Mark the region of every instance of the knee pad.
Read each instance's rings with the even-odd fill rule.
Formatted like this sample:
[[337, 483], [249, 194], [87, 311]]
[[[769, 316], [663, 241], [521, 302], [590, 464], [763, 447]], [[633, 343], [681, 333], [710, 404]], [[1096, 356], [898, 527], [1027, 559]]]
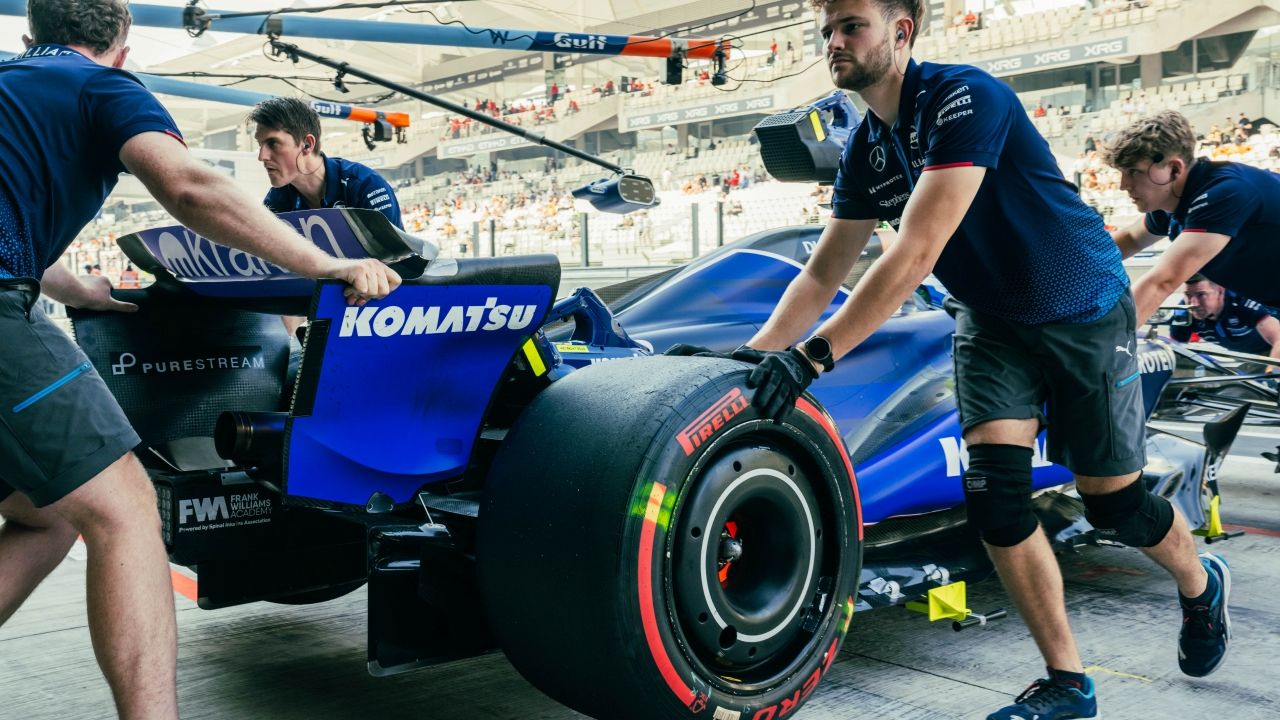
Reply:
[[1089, 495], [1080, 493], [1086, 509], [1086, 518], [1102, 538], [1118, 542], [1131, 547], [1146, 548], [1159, 544], [1169, 532], [1173, 522], [1173, 508], [1167, 499], [1153, 494], [1147, 490], [1144, 482], [1140, 478], [1121, 490], [1103, 495]]
[[1039, 526], [1031, 504], [1031, 478], [1032, 450], [1021, 446], [997, 444], [979, 444], [968, 446], [969, 464], [964, 474], [964, 488], [969, 524], [977, 529], [986, 543], [999, 547], [1011, 547], [1020, 543], [1032, 535]]

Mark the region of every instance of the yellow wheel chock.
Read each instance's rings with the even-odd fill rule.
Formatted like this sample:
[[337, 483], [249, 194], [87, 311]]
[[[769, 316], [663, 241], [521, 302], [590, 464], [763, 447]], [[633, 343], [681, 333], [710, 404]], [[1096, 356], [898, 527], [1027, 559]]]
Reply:
[[974, 613], [967, 606], [967, 590], [965, 582], [961, 581], [932, 588], [928, 592], [926, 597], [920, 600], [906, 602], [906, 609], [928, 615], [930, 621], [951, 620], [953, 629], [958, 632], [969, 627], [984, 625], [989, 621], [1005, 617], [1007, 613], [1002, 608], [983, 614]]
[[1225, 531], [1221, 521], [1220, 507], [1221, 495], [1214, 495], [1210, 502], [1209, 511], [1209, 520], [1205, 528], [1194, 530], [1193, 534], [1205, 537], [1206, 544], [1212, 544], [1216, 542], [1227, 540], [1244, 535], [1245, 531]]

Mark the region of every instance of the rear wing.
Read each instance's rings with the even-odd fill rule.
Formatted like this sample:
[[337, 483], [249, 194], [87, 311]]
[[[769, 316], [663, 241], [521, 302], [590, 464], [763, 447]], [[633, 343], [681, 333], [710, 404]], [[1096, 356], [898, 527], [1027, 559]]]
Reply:
[[[291, 307], [275, 307], [276, 312], [303, 315], [316, 286], [314, 280], [300, 276], [254, 255], [219, 244], [180, 224], [138, 231], [120, 238], [117, 243], [136, 267], [154, 275], [158, 284], [168, 289], [210, 298], [232, 298]], [[399, 230], [380, 212], [372, 210], [332, 208], [284, 213], [278, 216], [311, 243], [333, 256], [352, 259], [375, 258], [393, 266], [404, 277], [418, 277], [438, 252], [431, 243]], [[274, 309], [260, 304], [253, 309], [269, 312]]]

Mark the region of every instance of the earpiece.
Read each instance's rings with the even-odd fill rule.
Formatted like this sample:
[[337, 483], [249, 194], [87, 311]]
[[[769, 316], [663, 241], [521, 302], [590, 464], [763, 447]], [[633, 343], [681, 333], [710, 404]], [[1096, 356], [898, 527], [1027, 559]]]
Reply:
[[899, 30], [897, 34], [897, 41], [900, 42], [904, 41], [906, 36], [905, 37], [905, 32], [901, 30]]
[[305, 141], [302, 147], [303, 151], [310, 150], [311, 148], [311, 143]]

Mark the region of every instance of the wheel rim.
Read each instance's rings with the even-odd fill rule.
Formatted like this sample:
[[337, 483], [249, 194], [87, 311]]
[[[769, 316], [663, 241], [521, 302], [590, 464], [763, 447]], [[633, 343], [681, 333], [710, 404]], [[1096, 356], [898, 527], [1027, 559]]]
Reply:
[[839, 555], [826, 547], [833, 539], [824, 532], [826, 521], [814, 492], [811, 473], [788, 452], [777, 447], [739, 445], [720, 454], [697, 475], [683, 502], [669, 568], [678, 623], [693, 657], [714, 675], [732, 678], [737, 684], [763, 682], [789, 670], [805, 656], [803, 650], [817, 628], [832, 578], [824, 577], [824, 557]]

